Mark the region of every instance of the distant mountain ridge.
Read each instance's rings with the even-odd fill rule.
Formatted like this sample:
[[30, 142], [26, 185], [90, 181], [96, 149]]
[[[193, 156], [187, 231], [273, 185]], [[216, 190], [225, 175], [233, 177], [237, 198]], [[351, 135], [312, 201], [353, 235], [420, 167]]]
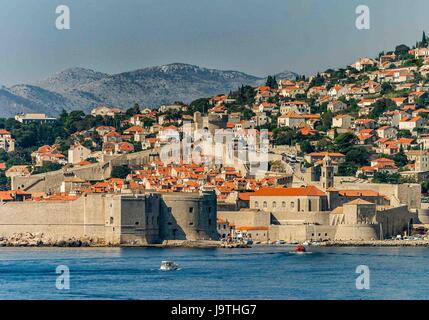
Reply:
[[[68, 111], [75, 110], [81, 110], [88, 112], [98, 104], [107, 104], [127, 108], [138, 102], [143, 107], [156, 107], [163, 104], [181, 101], [187, 103], [202, 97], [207, 97], [237, 89], [240, 85], [249, 85], [256, 86], [264, 83], [266, 79], [237, 71], [210, 69], [183, 63], [175, 63], [165, 65], [145, 68], [113, 75], [82, 68], [70, 68], [54, 74], [46, 79], [30, 84], [15, 85], [9, 88], [4, 87], [0, 89], [0, 117], [11, 117], [20, 112], [43, 112], [54, 117], [64, 109]], [[289, 71], [285, 71], [276, 75], [276, 79], [295, 79], [297, 74]]]

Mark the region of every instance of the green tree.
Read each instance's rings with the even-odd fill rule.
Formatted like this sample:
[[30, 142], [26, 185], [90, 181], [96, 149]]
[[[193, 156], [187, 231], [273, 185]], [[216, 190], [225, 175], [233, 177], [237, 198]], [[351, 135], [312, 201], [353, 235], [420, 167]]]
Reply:
[[141, 110], [140, 112], [140, 107], [138, 103], [135, 103], [133, 107], [128, 109], [126, 112], [127, 117], [130, 117], [137, 114], [140, 114]]
[[408, 164], [408, 159], [404, 152], [403, 148], [401, 148], [399, 152], [392, 156], [392, 159], [398, 167], [402, 167]]
[[423, 31], [421, 45], [421, 47], [426, 47], [428, 43], [427, 38], [425, 32], [426, 31]]
[[357, 148], [353, 148], [347, 152], [346, 157], [346, 162], [348, 163], [352, 163], [360, 166], [364, 166], [369, 164], [370, 157], [370, 153], [369, 152], [366, 148], [362, 147], [355, 147]]
[[275, 76], [268, 75], [270, 76], [267, 77], [266, 86], [269, 86], [270, 88], [277, 89], [278, 87], [277, 81]]
[[353, 147], [355, 143], [357, 138], [354, 134], [350, 132], [346, 132], [346, 133], [337, 134], [339, 135], [334, 139], [334, 143], [335, 147], [338, 152], [346, 154]]
[[372, 181], [375, 183], [382, 183], [393, 184], [397, 184], [401, 183], [401, 177], [399, 173], [390, 174], [386, 172], [380, 171], [379, 171], [374, 174], [374, 177]]
[[377, 119], [385, 112], [391, 110], [395, 110], [397, 106], [396, 106], [395, 102], [389, 99], [381, 99], [376, 101], [373, 105], [373, 110], [369, 113], [369, 118], [373, 119]]
[[131, 169], [127, 166], [125, 165], [123, 166], [117, 166], [113, 167], [111, 174], [112, 179], [113, 178], [117, 178], [124, 179], [131, 173]]
[[338, 169], [338, 176], [355, 176], [356, 173], [358, 168], [355, 164], [349, 163], [340, 163]]
[[61, 164], [48, 162], [49, 163], [46, 163], [42, 166], [41, 167], [37, 167], [33, 170], [32, 174], [38, 174], [43, 173], [60, 170], [62, 167], [62, 165]]
[[209, 107], [209, 103], [210, 99], [208, 98], [199, 98], [201, 99], [194, 100], [189, 106], [187, 114], [191, 114], [191, 115], [195, 112], [201, 112], [202, 114], [206, 114], [208, 111]]
[[300, 147], [302, 153], [306, 154], [309, 153], [314, 152], [314, 148], [311, 143], [307, 140], [305, 140], [299, 143]]

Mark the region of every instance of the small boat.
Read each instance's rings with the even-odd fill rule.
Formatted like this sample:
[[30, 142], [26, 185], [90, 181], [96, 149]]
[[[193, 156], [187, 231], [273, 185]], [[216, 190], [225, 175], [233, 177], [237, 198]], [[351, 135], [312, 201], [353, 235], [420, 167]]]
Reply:
[[301, 245], [297, 245], [294, 250], [295, 253], [306, 253], [306, 249], [305, 246]]
[[171, 261], [162, 261], [161, 263], [160, 270], [163, 271], [173, 271], [178, 269], [179, 267], [178, 265]]

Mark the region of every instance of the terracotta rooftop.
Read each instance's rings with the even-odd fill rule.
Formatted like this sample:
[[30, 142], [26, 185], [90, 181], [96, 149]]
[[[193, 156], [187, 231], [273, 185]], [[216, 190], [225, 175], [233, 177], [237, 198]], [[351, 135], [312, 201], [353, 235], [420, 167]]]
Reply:
[[326, 194], [325, 193], [314, 186], [306, 186], [308, 187], [298, 188], [262, 188], [255, 192], [254, 194], [250, 195], [251, 197], [256, 196], [323, 196]]

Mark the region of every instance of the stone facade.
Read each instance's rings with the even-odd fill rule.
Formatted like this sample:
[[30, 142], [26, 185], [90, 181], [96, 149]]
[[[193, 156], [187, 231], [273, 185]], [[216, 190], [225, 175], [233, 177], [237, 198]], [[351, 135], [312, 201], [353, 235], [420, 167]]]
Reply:
[[[217, 240], [216, 221], [216, 198], [214, 193], [207, 193], [168, 194], [150, 193], [134, 195], [112, 194], [89, 194], [81, 197], [74, 201], [46, 201], [38, 202], [32, 201], [4, 203], [0, 209], [0, 237], [9, 237], [17, 233], [43, 233], [55, 242], [69, 238], [90, 238], [96, 243], [108, 245], [119, 245], [124, 244], [143, 245], [160, 243], [164, 240]], [[173, 228], [181, 229], [175, 234]], [[170, 225], [171, 220], [175, 222]]]

